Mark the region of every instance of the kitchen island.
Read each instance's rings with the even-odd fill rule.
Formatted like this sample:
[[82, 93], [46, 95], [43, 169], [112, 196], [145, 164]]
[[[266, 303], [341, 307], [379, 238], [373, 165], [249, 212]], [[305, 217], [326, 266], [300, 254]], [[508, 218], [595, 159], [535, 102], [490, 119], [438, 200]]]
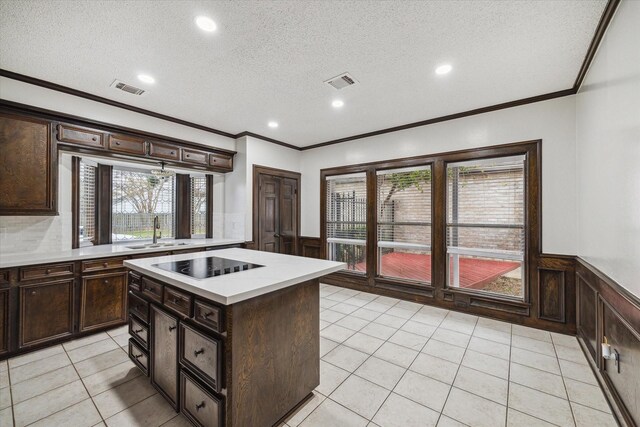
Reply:
[[308, 396], [319, 383], [319, 277], [343, 269], [342, 263], [234, 248], [206, 252], [124, 261], [129, 270], [129, 327], [130, 331], [129, 356], [173, 407], [197, 426], [268, 427], [278, 424], [283, 417]]

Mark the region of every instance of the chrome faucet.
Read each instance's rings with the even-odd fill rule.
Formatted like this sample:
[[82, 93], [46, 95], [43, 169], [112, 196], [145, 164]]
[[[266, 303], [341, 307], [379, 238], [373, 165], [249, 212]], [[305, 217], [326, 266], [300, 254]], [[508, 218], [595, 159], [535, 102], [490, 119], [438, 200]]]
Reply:
[[158, 236], [158, 232], [161, 239], [161, 230], [159, 233], [158, 230], [160, 230], [159, 218], [157, 215], [154, 217], [153, 230], [153, 244], [157, 244]]

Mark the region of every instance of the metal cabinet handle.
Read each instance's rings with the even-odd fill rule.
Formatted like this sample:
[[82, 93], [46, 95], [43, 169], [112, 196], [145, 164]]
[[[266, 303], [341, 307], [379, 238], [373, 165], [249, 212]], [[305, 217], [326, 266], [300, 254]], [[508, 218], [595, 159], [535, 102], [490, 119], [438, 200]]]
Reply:
[[137, 334], [138, 333], [142, 332], [143, 331], [142, 327], [141, 329], [135, 330], [132, 331]]
[[274, 237], [278, 238], [283, 237], [279, 234], [278, 233], [274, 234]]
[[176, 153], [173, 151], [171, 151], [170, 154], [173, 155]]
[[195, 405], [196, 409], [196, 411], [200, 411], [199, 410], [205, 407], [205, 402], [203, 401], [200, 403]]
[[92, 141], [97, 141], [97, 139], [94, 135], [94, 137], [92, 137]]
[[37, 293], [34, 289], [32, 292], [31, 290], [31, 295], [36, 295]]
[[203, 314], [203, 317], [206, 319], [214, 313], [212, 312], [207, 312]]
[[103, 265], [104, 268], [107, 268], [108, 267], [108, 263], [106, 262], [104, 262]]
[[204, 352], [204, 348], [202, 348], [199, 350], [194, 351], [194, 356], [197, 357], [198, 357], [199, 354], [203, 354]]
[[120, 145], [120, 142], [119, 141], [115, 141], [115, 145]]
[[178, 327], [176, 326], [170, 326], [169, 329], [170, 332], [176, 329]]
[[46, 273], [47, 275], [51, 273], [51, 269], [46, 269], [45, 271], [45, 275]]
[[141, 355], [143, 354], [139, 354], [137, 355], [133, 355], [133, 358], [138, 359], [143, 356]]
[[103, 281], [103, 285], [104, 283], [105, 285], [109, 283], [108, 279], [104, 279]]
[[182, 304], [182, 300], [181, 299], [176, 297], [176, 298], [173, 299], [173, 303], [177, 305], [181, 305]]

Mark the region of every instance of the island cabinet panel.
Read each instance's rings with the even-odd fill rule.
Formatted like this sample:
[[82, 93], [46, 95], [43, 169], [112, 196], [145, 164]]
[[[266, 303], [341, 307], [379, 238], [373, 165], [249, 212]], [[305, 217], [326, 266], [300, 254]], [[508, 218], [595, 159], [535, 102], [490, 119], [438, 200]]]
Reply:
[[316, 279], [228, 306], [227, 317], [233, 322], [228, 328], [233, 347], [227, 350], [227, 359], [232, 361], [227, 367], [227, 375], [233, 388], [228, 408], [227, 426], [272, 426], [300, 402], [319, 385], [319, 283]]
[[142, 322], [138, 321], [135, 316], [129, 316], [129, 333], [134, 340], [141, 345], [147, 351], [149, 347], [149, 331], [147, 326]]
[[178, 319], [172, 315], [162, 310], [155, 306], [151, 306], [151, 320], [152, 344], [150, 353], [151, 359], [151, 378], [153, 385], [159, 390], [175, 409], [178, 409]]
[[123, 324], [126, 320], [127, 272], [121, 272], [115, 273], [86, 276], [82, 279], [81, 305], [80, 322], [80, 331], [82, 332], [111, 325]]
[[223, 426], [222, 416], [223, 402], [213, 394], [208, 392], [205, 387], [200, 386], [197, 381], [183, 370], [181, 373], [181, 400], [180, 411], [195, 425], [199, 427], [214, 427]]
[[50, 122], [34, 118], [0, 113], [0, 195], [0, 215], [57, 215], [57, 156], [56, 145], [51, 136], [52, 132]]
[[[144, 372], [147, 365], [151, 375], [151, 382], [169, 402], [197, 427], [270, 427], [278, 424], [285, 417], [319, 385], [319, 279], [314, 279], [228, 305], [223, 305], [185, 290], [175, 283], [168, 284], [154, 278], [153, 282], [164, 290], [162, 300], [158, 301], [155, 294], [133, 291], [129, 293], [130, 331], [130, 357]], [[167, 305], [171, 298], [178, 298], [179, 303], [189, 301], [190, 314]], [[150, 280], [142, 273], [135, 271], [143, 288]], [[150, 314], [150, 323], [143, 320], [147, 309]], [[145, 343], [148, 336], [148, 354]], [[147, 354], [149, 363], [145, 365]]]
[[21, 348], [39, 344], [56, 339], [72, 335], [74, 331], [74, 279], [69, 279], [43, 283], [39, 283], [27, 285], [21, 285], [19, 295], [20, 300], [19, 333], [19, 344]]
[[0, 355], [9, 351], [9, 303], [10, 293], [9, 289], [0, 289]]
[[132, 361], [141, 369], [145, 376], [149, 376], [149, 358], [147, 352], [142, 349], [135, 341], [132, 337], [129, 341], [129, 356]]

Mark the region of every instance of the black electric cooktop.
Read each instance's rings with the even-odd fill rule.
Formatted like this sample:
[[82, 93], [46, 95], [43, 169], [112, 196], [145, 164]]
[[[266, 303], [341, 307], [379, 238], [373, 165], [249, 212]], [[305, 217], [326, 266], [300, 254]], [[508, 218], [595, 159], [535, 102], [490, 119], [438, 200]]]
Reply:
[[155, 264], [152, 266], [168, 271], [183, 274], [198, 279], [202, 279], [234, 273], [265, 266], [236, 260], [212, 256], [209, 257]]

